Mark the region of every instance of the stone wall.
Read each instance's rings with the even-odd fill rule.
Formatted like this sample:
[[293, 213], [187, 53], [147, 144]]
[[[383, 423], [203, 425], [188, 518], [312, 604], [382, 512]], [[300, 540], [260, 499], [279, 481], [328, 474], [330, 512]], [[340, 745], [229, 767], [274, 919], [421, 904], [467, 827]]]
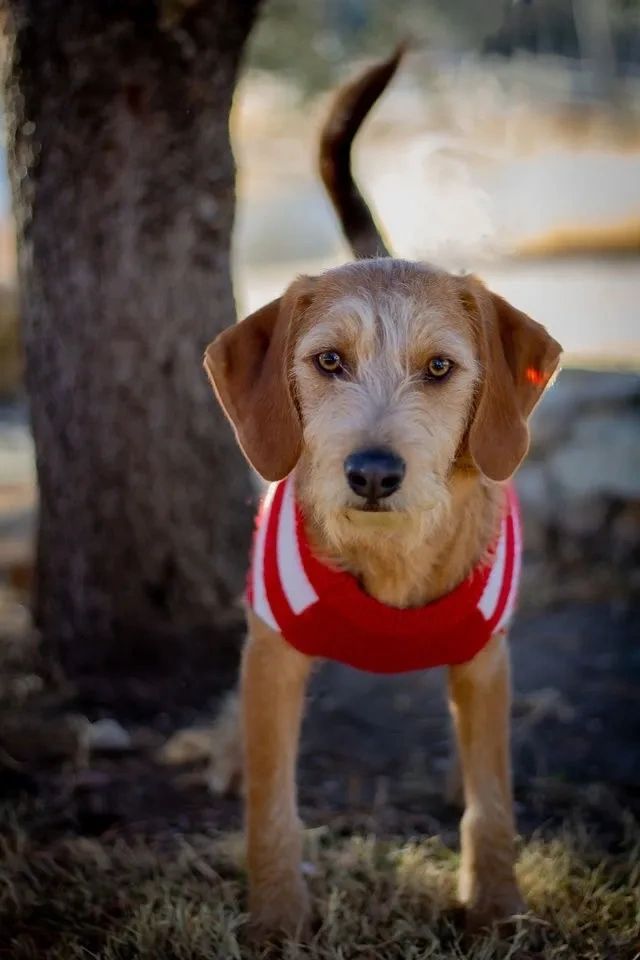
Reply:
[[525, 567], [521, 605], [530, 607], [560, 599], [617, 600], [624, 605], [640, 595], [640, 374], [564, 370], [545, 396], [533, 419], [531, 453], [517, 476], [517, 485], [522, 504], [525, 528]]

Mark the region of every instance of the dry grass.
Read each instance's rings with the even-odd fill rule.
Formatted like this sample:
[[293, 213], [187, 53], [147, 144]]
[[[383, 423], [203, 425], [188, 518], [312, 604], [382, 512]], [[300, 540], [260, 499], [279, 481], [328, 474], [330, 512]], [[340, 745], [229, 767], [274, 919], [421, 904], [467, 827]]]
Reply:
[[613, 852], [604, 853], [584, 827], [567, 828], [553, 839], [533, 839], [522, 851], [519, 870], [533, 914], [520, 920], [512, 937], [500, 941], [495, 934], [468, 941], [458, 927], [453, 894], [457, 856], [434, 837], [421, 842], [383, 841], [368, 837], [338, 838], [325, 831], [309, 832], [309, 859], [316, 867], [310, 879], [319, 920], [317, 934], [307, 946], [288, 943], [257, 949], [248, 944], [244, 909], [245, 890], [237, 837], [215, 838], [197, 836], [131, 843], [70, 837], [46, 843], [39, 841], [37, 819], [31, 811], [29, 832], [16, 819], [6, 827], [0, 879], [0, 956], [21, 960], [203, 960], [207, 958], [308, 958], [312, 960], [462, 960], [531, 960], [538, 957], [548, 960], [629, 960], [640, 955], [640, 831], [630, 818], [621, 823], [620, 837]]

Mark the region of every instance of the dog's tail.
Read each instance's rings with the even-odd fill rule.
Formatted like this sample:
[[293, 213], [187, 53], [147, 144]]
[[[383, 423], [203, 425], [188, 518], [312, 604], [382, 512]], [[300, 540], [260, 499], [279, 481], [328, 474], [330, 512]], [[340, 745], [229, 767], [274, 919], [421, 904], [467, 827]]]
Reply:
[[356, 257], [390, 256], [389, 250], [366, 202], [353, 179], [351, 168], [351, 150], [352, 144], [364, 120], [393, 77], [406, 49], [406, 43], [401, 43], [389, 58], [376, 63], [360, 73], [337, 90], [321, 130], [319, 149], [319, 166], [321, 178], [340, 220], [343, 232]]

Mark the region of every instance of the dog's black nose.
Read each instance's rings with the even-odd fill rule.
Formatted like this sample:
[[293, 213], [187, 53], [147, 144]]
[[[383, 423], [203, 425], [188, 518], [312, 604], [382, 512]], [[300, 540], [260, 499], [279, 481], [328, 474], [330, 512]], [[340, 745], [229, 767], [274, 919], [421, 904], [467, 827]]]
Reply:
[[378, 500], [389, 496], [400, 488], [405, 472], [405, 463], [403, 459], [388, 449], [380, 448], [371, 448], [355, 452], [346, 458], [344, 465], [345, 472], [350, 488], [358, 495], [373, 503]]

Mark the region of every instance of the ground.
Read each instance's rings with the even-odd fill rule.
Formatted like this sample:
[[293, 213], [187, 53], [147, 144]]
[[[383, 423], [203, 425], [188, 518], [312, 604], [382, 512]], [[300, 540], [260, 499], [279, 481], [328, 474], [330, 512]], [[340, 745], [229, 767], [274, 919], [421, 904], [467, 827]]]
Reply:
[[640, 794], [637, 764], [640, 614], [634, 609], [581, 604], [521, 616], [514, 631], [514, 750], [518, 820], [521, 833], [520, 875], [531, 912], [500, 938], [497, 933], [470, 940], [464, 936], [454, 897], [459, 809], [445, 798], [449, 732], [439, 672], [381, 679], [330, 665], [319, 670], [311, 690], [300, 768], [300, 806], [308, 829], [306, 866], [317, 912], [316, 934], [309, 945], [280, 944], [256, 949], [247, 937], [239, 801], [234, 796], [214, 797], [206, 786], [201, 762], [171, 767], [158, 762], [158, 749], [176, 726], [207, 724], [215, 705], [196, 713], [177, 698], [170, 709], [155, 714], [126, 696], [108, 707], [133, 736], [128, 750], [89, 751], [81, 732], [89, 719], [106, 714], [106, 704], [91, 709], [44, 667], [36, 648], [10, 646], [4, 689], [3, 859], [0, 869], [0, 956], [14, 960], [98, 958], [105, 960], [199, 960], [230, 957], [389, 958], [548, 958], [631, 960], [640, 956], [640, 888], [638, 873]]

